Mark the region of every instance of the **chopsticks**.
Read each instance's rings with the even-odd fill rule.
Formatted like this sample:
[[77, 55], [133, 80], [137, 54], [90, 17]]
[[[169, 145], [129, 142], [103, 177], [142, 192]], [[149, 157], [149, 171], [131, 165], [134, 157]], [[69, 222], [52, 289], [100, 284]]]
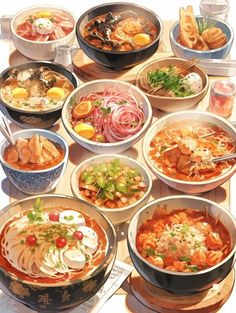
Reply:
[[8, 119], [4, 116], [3, 115], [2, 120], [4, 125], [3, 126], [0, 122], [0, 130], [4, 137], [13, 145], [15, 145], [15, 140], [12, 133]]
[[193, 57], [195, 58], [190, 59], [187, 61], [183, 63], [184, 64], [179, 67], [178, 68], [175, 72], [176, 74], [180, 74], [182, 72], [187, 70], [199, 62], [199, 59], [197, 57]]

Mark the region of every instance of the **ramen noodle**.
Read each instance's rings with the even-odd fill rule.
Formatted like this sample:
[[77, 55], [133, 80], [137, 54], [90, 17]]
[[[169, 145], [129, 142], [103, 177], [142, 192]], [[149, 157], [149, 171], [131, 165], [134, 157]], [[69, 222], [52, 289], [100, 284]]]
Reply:
[[161, 130], [157, 132], [150, 143], [149, 156], [154, 165], [159, 171], [168, 176], [176, 179], [188, 181], [205, 181], [223, 174], [234, 166], [235, 160], [217, 162], [213, 162], [212, 159], [236, 152], [235, 151], [235, 141], [226, 131], [214, 124], [198, 120], [180, 120], [169, 123], [166, 123]]
[[215, 265], [222, 261], [231, 251], [231, 238], [229, 233], [225, 226], [217, 219], [209, 215], [207, 211], [202, 211], [188, 208], [184, 209], [167, 210], [167, 208], [157, 208], [152, 218], [143, 223], [137, 232], [136, 245], [139, 252], [146, 260], [155, 266], [168, 270], [176, 272], [197, 272], [206, 269]]
[[105, 232], [94, 219], [72, 208], [56, 207], [44, 207], [41, 200], [37, 199], [33, 208], [29, 210], [19, 213], [9, 220], [2, 228], [0, 238], [1, 243], [0, 264], [11, 273], [24, 280], [42, 282], [55, 282], [76, 279], [89, 275], [102, 261], [105, 257], [107, 249], [107, 240]]
[[74, 87], [70, 80], [60, 73], [53, 71], [47, 67], [42, 67], [38, 68], [31, 68], [24, 70], [19, 70], [16, 68], [10, 71], [8, 78], [1, 84], [1, 99], [8, 105], [18, 110], [29, 111], [41, 111], [52, 110], [61, 107], [67, 97], [74, 89]]

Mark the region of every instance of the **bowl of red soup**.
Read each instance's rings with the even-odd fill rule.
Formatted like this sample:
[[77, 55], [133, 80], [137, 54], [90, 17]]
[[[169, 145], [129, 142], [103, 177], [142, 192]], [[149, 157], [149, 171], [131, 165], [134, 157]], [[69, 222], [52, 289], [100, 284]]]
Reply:
[[10, 144], [5, 138], [0, 145], [0, 160], [3, 170], [10, 181], [16, 188], [25, 193], [30, 194], [36, 194], [49, 192], [57, 186], [64, 174], [67, 165], [69, 149], [66, 141], [59, 135], [52, 131], [37, 129], [19, 130], [12, 135], [15, 141], [14, 145]]
[[115, 231], [110, 221], [93, 206], [84, 201], [67, 196], [57, 195], [44, 195], [40, 197], [35, 196], [14, 202], [0, 212], [0, 285], [4, 292], [19, 302], [34, 310], [43, 312], [64, 311], [82, 303], [94, 295], [102, 286], [110, 274], [115, 258], [117, 241]]
[[129, 83], [116, 80], [104, 79], [102, 80], [97, 80], [83, 84], [74, 90], [64, 103], [62, 111], [62, 120], [65, 128], [69, 134], [77, 143], [91, 151], [98, 154], [109, 153], [118, 153], [128, 149], [136, 143], [144, 134], [150, 125], [152, 118], [152, 109], [149, 101], [143, 92], [135, 86]]
[[74, 170], [71, 177], [71, 187], [75, 196], [88, 202], [94, 205], [111, 220], [113, 224], [118, 224], [126, 221], [130, 219], [138, 209], [142, 207], [148, 200], [152, 186], [152, 179], [148, 170], [140, 163], [124, 155], [112, 154], [106, 154], [90, 158], [79, 164]]
[[16, 14], [11, 21], [11, 30], [13, 43], [18, 51], [25, 56], [31, 59], [38, 60], [53, 60], [56, 54], [56, 47], [62, 45], [69, 45], [73, 43], [75, 38], [75, 25], [76, 23], [74, 15], [66, 9], [55, 6], [45, 5], [43, 6], [34, 6], [26, 8]]
[[128, 246], [130, 255], [133, 263], [140, 275], [151, 284], [159, 288], [178, 294], [187, 294], [207, 290], [224, 279], [229, 274], [233, 267], [236, 248], [236, 224], [233, 216], [225, 209], [212, 201], [192, 196], [170, 196], [156, 200], [147, 204], [135, 214], [130, 223], [128, 233]]
[[132, 67], [144, 61], [153, 55], [159, 47], [163, 29], [162, 23], [159, 17], [153, 11], [138, 5], [130, 3], [122, 3], [108, 3], [97, 6], [90, 9], [81, 15], [76, 25], [76, 35], [80, 46], [88, 57], [94, 61], [106, 67], [118, 70]]
[[234, 127], [226, 120], [210, 112], [194, 111], [183, 111], [181, 112], [169, 114], [155, 122], [147, 132], [144, 139], [143, 149], [143, 153], [145, 160], [152, 171], [159, 179], [169, 186], [182, 192], [194, 194], [205, 192], [213, 189], [219, 186], [225, 182], [235, 173], [236, 167], [236, 161], [233, 159], [221, 161], [217, 161], [217, 158], [229, 155], [235, 153], [236, 149], [236, 132]]

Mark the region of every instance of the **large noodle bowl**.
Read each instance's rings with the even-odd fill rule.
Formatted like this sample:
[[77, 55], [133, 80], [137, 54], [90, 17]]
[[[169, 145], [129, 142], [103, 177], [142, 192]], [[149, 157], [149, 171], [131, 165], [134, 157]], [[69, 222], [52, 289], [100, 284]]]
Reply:
[[0, 240], [1, 244], [0, 263], [7, 271], [26, 281], [32, 281], [42, 283], [51, 283], [83, 278], [88, 276], [104, 260], [107, 250], [107, 238], [105, 233], [101, 226], [92, 218], [72, 208], [58, 207], [44, 208], [40, 199], [37, 199], [33, 209], [28, 211], [23, 211], [15, 216], [4, 225], [1, 231]]
[[214, 158], [234, 153], [236, 149], [235, 144], [235, 140], [225, 130], [213, 123], [197, 120], [185, 119], [187, 120], [180, 120], [165, 124], [163, 128], [155, 134], [151, 141], [148, 154], [150, 160], [159, 171], [168, 176], [179, 180], [190, 181], [205, 181], [222, 175], [231, 169], [234, 165], [235, 161], [229, 161], [213, 162]]

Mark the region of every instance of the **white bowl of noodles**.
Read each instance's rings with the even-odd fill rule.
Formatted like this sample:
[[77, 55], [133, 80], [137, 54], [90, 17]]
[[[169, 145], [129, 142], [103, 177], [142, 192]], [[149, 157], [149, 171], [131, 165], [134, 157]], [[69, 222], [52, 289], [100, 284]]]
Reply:
[[144, 93], [138, 88], [130, 83], [116, 80], [106, 79], [96, 80], [84, 84], [75, 89], [66, 100], [63, 106], [62, 113], [62, 121], [66, 130], [73, 140], [82, 146], [91, 151], [98, 154], [113, 153], [119, 153], [125, 151], [136, 143], [145, 134], [151, 123], [152, 117], [152, 110], [150, 102]]
[[168, 115], [155, 122], [145, 135], [143, 142], [143, 154], [146, 162], [151, 170], [159, 179], [169, 186], [180, 191], [191, 194], [196, 194], [209, 191], [221, 185], [229, 179], [236, 172], [236, 164], [234, 160], [214, 163], [210, 160], [215, 157], [221, 156], [235, 152], [236, 132], [235, 128], [226, 120], [216, 115], [209, 112], [197, 111], [181, 111], [183, 112], [173, 113]]

